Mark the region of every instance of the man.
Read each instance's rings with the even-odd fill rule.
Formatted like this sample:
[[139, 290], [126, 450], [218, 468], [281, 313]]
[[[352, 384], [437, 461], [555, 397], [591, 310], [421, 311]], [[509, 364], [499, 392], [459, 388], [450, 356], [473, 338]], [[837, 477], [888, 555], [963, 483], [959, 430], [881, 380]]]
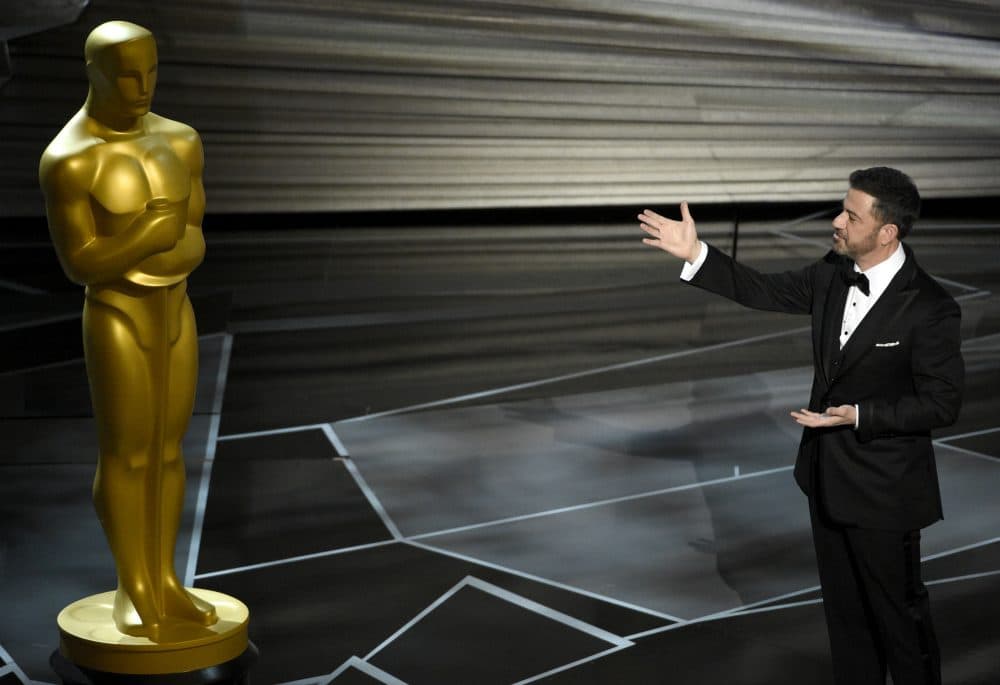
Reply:
[[184, 499], [185, 471], [180, 446], [192, 412], [197, 378], [197, 336], [192, 308], [186, 293], [187, 276], [203, 259], [205, 247], [201, 226], [206, 201], [202, 183], [203, 156], [200, 138], [192, 128], [150, 112], [157, 71], [156, 43], [150, 31], [129, 22], [115, 21], [99, 25], [89, 36], [84, 50], [90, 87], [85, 104], [48, 145], [40, 161], [40, 182], [45, 196], [49, 230], [60, 262], [70, 280], [86, 286], [83, 320], [84, 351], [99, 442], [98, 466], [93, 489], [95, 506], [116, 562], [119, 583], [112, 614], [119, 632], [157, 642], [176, 642], [202, 638], [217, 619], [215, 608], [185, 590], [174, 569], [174, 551]]
[[824, 258], [801, 270], [762, 275], [701, 242], [686, 202], [681, 205], [682, 221], [670, 220], [648, 210], [639, 215], [645, 243], [686, 260], [681, 278], [751, 308], [812, 315], [814, 378], [808, 407], [790, 414], [804, 428], [794, 472], [797, 483], [807, 495], [836, 682], [840, 685], [884, 685], [887, 667], [896, 685], [940, 684], [940, 658], [931, 620], [927, 591], [920, 578], [919, 530], [943, 517], [930, 431], [954, 423], [960, 409], [964, 370], [960, 349], [960, 308], [947, 292], [917, 265], [912, 250], [902, 242], [919, 213], [920, 197], [911, 179], [896, 169], [877, 167], [853, 172], [841, 213], [834, 219], [833, 249]]

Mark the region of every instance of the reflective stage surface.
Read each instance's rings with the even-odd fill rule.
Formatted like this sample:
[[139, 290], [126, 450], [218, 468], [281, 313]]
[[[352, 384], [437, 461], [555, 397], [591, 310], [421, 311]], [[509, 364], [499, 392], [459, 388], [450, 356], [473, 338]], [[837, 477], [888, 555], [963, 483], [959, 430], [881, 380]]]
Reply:
[[[806, 401], [811, 377], [808, 319], [748, 311], [678, 283], [676, 262], [643, 248], [626, 211], [619, 225], [295, 228], [207, 231], [208, 261], [191, 282], [201, 333], [200, 395], [186, 445], [189, 495], [177, 557], [189, 583], [239, 597], [251, 610], [251, 638], [261, 651], [254, 683], [309, 683], [830, 683], [828, 652], [805, 501], [790, 476], [799, 432], [788, 413]], [[1, 416], [0, 683], [54, 682], [46, 660], [56, 644], [55, 614], [73, 599], [114, 587], [113, 567], [89, 500], [96, 446], [79, 343], [79, 299], [63, 281], [45, 240], [22, 239], [5, 245], [1, 335], [11, 360], [0, 377]], [[923, 531], [922, 553], [948, 684], [996, 683], [1000, 643], [992, 616], [1000, 605], [1000, 434], [995, 390], [1000, 380], [1000, 247], [997, 220], [938, 217], [920, 223], [910, 241], [919, 261], [961, 301], [968, 389], [960, 421], [935, 437], [946, 519]], [[765, 270], [792, 268], [824, 254], [830, 213], [800, 221], [743, 224], [738, 257]], [[705, 223], [707, 239], [731, 250], [728, 225]]]

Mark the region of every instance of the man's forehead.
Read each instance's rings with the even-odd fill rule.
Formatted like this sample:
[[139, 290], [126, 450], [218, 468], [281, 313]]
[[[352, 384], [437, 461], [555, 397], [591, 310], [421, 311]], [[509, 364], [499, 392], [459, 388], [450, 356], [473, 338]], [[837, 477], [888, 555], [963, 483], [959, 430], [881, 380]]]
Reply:
[[875, 201], [874, 197], [863, 191], [854, 188], [850, 188], [844, 198], [843, 205], [844, 209], [852, 212], [860, 216], [869, 216]]

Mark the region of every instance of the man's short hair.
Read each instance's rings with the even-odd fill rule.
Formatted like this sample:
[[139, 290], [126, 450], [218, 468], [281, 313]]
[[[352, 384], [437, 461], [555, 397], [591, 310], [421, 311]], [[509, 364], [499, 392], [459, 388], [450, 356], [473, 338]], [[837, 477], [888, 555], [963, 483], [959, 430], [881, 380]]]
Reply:
[[910, 177], [897, 169], [886, 167], [873, 167], [854, 171], [849, 178], [850, 187], [868, 194], [875, 198], [872, 209], [874, 216], [885, 224], [895, 224], [898, 228], [898, 238], [903, 239], [909, 233], [920, 212], [920, 197], [916, 186]]

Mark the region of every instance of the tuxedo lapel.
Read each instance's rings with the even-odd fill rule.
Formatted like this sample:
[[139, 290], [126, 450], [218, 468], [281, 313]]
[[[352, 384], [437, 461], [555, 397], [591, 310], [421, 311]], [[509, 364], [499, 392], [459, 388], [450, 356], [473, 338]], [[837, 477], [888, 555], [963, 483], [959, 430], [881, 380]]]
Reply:
[[832, 362], [839, 355], [839, 342], [840, 328], [842, 323], [848, 287], [838, 270], [834, 268], [820, 317], [821, 326], [814, 326], [814, 353], [828, 386], [831, 379]]

